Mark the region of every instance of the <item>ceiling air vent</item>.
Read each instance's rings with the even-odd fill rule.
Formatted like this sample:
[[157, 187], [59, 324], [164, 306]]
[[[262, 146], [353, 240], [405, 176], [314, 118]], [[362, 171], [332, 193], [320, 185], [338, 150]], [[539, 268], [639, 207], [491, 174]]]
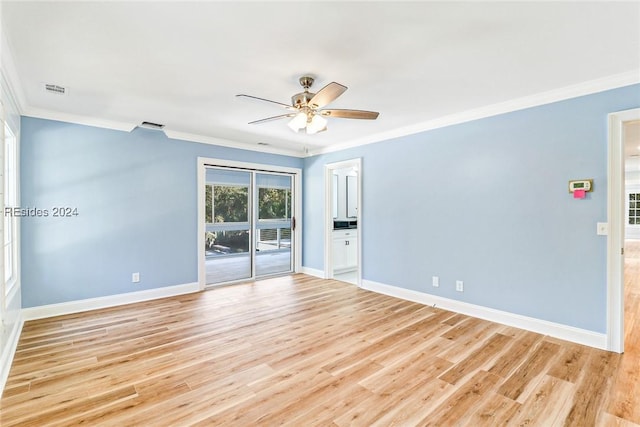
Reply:
[[45, 92], [46, 92], [59, 95], [65, 95], [67, 91], [66, 88], [58, 85], [52, 84], [45, 84], [44, 86]]
[[153, 123], [153, 122], [144, 121], [138, 126], [140, 127], [155, 130], [161, 130], [166, 126], [163, 124]]

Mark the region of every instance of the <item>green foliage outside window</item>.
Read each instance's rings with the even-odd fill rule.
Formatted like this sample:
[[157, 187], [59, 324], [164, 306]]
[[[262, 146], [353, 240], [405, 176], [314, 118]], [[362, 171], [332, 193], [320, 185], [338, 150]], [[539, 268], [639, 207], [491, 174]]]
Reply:
[[216, 185], [207, 185], [205, 197], [205, 219], [207, 223], [211, 223], [248, 222], [248, 187]]
[[[249, 188], [245, 186], [220, 185], [208, 184], [205, 188], [205, 220], [207, 224], [212, 224], [242, 222], [248, 222], [248, 200]], [[291, 193], [289, 189], [284, 189], [262, 187], [258, 188], [258, 200], [259, 220], [285, 220], [291, 218]], [[247, 252], [249, 248], [249, 234], [247, 230], [235, 230], [231, 231], [207, 231], [205, 244], [206, 250], [222, 253], [230, 253]], [[283, 238], [290, 238], [290, 229], [285, 229], [283, 233]]]
[[212, 186], [208, 185], [206, 185], [205, 190], [205, 222], [209, 224], [213, 222], [212, 215], [213, 190]]
[[291, 218], [291, 208], [290, 189], [282, 189], [262, 187], [258, 189], [259, 209], [259, 219], [267, 220], [280, 219], [286, 219]]

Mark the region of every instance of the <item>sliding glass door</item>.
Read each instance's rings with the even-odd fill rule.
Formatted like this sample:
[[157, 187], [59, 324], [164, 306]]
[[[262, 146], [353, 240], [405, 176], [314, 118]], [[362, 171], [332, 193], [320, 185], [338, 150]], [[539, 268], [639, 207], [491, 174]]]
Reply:
[[293, 244], [292, 233], [294, 221], [293, 216], [293, 177], [287, 174], [207, 166], [205, 174], [205, 204], [204, 202], [206, 285], [214, 285], [285, 273], [293, 271]]
[[255, 248], [256, 252], [255, 263], [256, 276], [262, 276], [272, 274], [291, 272], [292, 270], [292, 177], [288, 175], [257, 173], [256, 178], [256, 209]]
[[250, 194], [252, 174], [244, 171], [207, 168], [206, 173], [205, 196], [205, 220], [206, 224], [205, 239], [205, 252], [207, 279], [207, 284], [233, 281], [250, 278], [252, 274], [252, 265], [250, 249], [251, 226], [250, 219], [251, 204]]

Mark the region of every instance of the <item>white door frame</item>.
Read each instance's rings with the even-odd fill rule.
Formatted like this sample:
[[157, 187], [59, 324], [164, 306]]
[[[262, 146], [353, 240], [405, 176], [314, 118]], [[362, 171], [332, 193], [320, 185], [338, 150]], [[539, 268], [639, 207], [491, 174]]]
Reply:
[[608, 114], [609, 135], [608, 142], [608, 199], [607, 214], [609, 227], [607, 241], [607, 350], [620, 353], [624, 352], [624, 257], [625, 217], [624, 213], [625, 199], [624, 142], [623, 122], [640, 119], [640, 108]]
[[197, 162], [197, 187], [198, 191], [197, 200], [198, 208], [197, 243], [198, 265], [198, 281], [200, 290], [204, 290], [206, 286], [206, 277], [205, 254], [204, 248], [205, 244], [205, 200], [206, 166], [216, 166], [229, 167], [259, 172], [271, 172], [292, 174], [293, 178], [293, 188], [295, 228], [293, 232], [294, 261], [293, 272], [297, 273], [301, 271], [302, 249], [302, 170], [298, 168], [279, 166], [202, 157], [198, 157]]
[[357, 286], [362, 287], [362, 192], [362, 163], [361, 158], [352, 159], [328, 164], [325, 165], [325, 217], [324, 258], [324, 278], [329, 279], [333, 278], [333, 250], [332, 246], [333, 238], [333, 212], [332, 208], [333, 194], [333, 183], [332, 179], [334, 170], [353, 167], [357, 168], [357, 214], [356, 218], [357, 222], [357, 235], [356, 239], [357, 245]]

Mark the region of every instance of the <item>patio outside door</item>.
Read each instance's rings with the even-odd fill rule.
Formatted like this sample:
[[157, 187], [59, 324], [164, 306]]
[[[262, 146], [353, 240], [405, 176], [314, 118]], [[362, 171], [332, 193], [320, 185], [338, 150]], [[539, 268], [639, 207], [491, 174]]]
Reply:
[[292, 206], [292, 176], [287, 174], [262, 172], [221, 167], [208, 167], [206, 169], [205, 194], [205, 245], [206, 285], [215, 285], [286, 273], [293, 271]]

